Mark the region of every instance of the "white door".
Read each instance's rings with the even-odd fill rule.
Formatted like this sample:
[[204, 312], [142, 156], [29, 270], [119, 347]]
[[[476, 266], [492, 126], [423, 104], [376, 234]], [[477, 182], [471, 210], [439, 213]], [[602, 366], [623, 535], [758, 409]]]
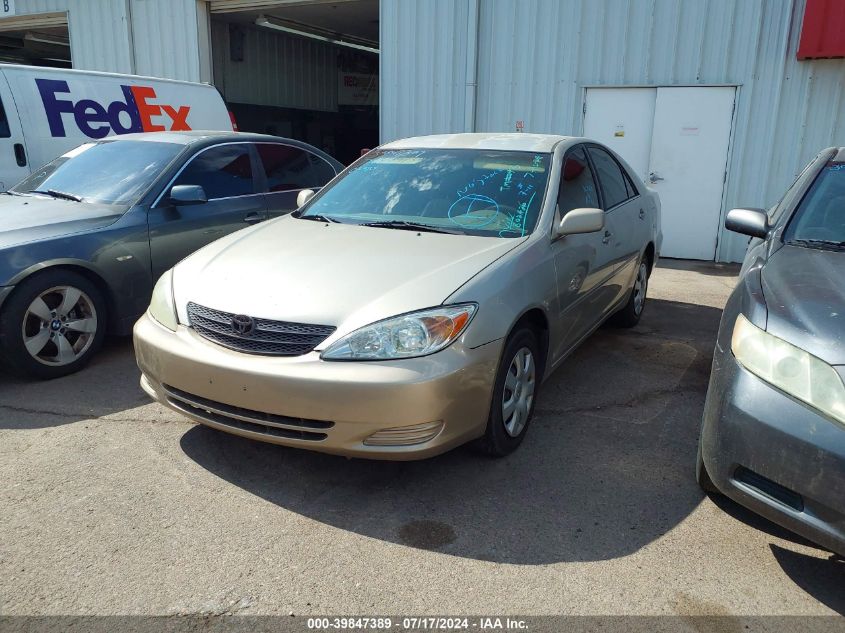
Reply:
[[588, 90], [587, 106], [584, 118], [584, 136], [608, 146], [624, 158], [644, 182], [648, 178], [656, 95], [656, 88], [603, 88]]
[[[677, 258], [711, 260], [715, 258], [735, 94], [735, 87], [669, 87], [646, 89], [590, 89], [587, 93], [584, 135], [609, 145], [618, 152], [661, 198], [663, 241], [661, 256]], [[650, 124], [647, 120], [649, 96], [653, 97], [653, 114]]]

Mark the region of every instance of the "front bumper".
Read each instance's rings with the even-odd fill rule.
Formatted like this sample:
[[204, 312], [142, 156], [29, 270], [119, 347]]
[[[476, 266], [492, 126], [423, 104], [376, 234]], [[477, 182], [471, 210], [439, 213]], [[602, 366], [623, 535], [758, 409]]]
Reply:
[[841, 555], [845, 553], [845, 426], [830, 420], [761, 380], [739, 365], [731, 352], [717, 347], [706, 402], [701, 435], [701, 452], [708, 475], [719, 490], [732, 499], [774, 522]]
[[[474, 349], [463, 348], [458, 341], [447, 349], [427, 357], [406, 360], [367, 362], [329, 362], [320, 360], [317, 351], [299, 357], [268, 357], [238, 353], [205, 340], [190, 328], [179, 325], [177, 333], [167, 330], [146, 314], [135, 324], [134, 337], [137, 362], [142, 373], [141, 385], [152, 398], [202, 424], [245, 437], [300, 448], [355, 457], [402, 460], [423, 458], [436, 455], [484, 434], [493, 386], [503, 341], [496, 341]], [[396, 427], [431, 426], [442, 422], [442, 429], [431, 439], [412, 445], [372, 446], [364, 442], [379, 430], [396, 429], [387, 435], [395, 437], [410, 433]]]

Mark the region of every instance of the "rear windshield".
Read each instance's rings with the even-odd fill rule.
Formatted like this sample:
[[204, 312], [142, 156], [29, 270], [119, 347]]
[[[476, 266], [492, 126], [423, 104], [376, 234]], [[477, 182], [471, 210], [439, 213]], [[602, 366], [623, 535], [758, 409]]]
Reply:
[[845, 248], [845, 162], [830, 162], [822, 171], [802, 201], [786, 230], [784, 241], [823, 248]]
[[306, 207], [301, 217], [320, 216], [337, 222], [358, 224], [413, 223], [452, 233], [507, 238], [517, 238], [532, 233], [537, 222], [547, 184], [551, 155], [546, 153], [460, 149], [404, 149], [374, 151], [356, 163]]
[[37, 192], [57, 192], [79, 198], [83, 201], [103, 204], [126, 205], [134, 203], [151, 185], [155, 179], [183, 148], [180, 144], [161, 142], [118, 140], [87, 144], [71, 151], [38, 170], [12, 189], [14, 193], [37, 195]]

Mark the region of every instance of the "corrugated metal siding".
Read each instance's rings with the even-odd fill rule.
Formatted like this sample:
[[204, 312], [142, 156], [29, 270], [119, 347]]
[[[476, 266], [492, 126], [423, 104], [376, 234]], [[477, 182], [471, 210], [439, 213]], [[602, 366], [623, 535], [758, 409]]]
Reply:
[[411, 130], [423, 133], [438, 133], [462, 131], [464, 127], [467, 73], [466, 62], [470, 6], [470, 0], [428, 0], [424, 2], [396, 0], [381, 0], [380, 7], [381, 42], [380, 69], [380, 134], [383, 141], [408, 135]]
[[[739, 85], [725, 207], [748, 205], [767, 207], [776, 201], [805, 164], [824, 146], [845, 144], [845, 60], [796, 61], [803, 0], [504, 0], [481, 0], [476, 121], [477, 131], [513, 131], [516, 120], [525, 120], [525, 131], [582, 134], [584, 86], [735, 84]], [[411, 135], [464, 130], [463, 110], [466, 74], [459, 62], [467, 45], [466, 0], [445, 3], [381, 0], [382, 98], [382, 141]], [[723, 230], [717, 256], [721, 260], [740, 260], [747, 239]], [[456, 57], [443, 59], [446, 46]]]
[[73, 64], [75, 68], [137, 74], [196, 81], [200, 80], [200, 71], [197, 11], [197, 0], [16, 0], [17, 15], [67, 11]]
[[132, 57], [125, 0], [16, 0], [17, 15], [67, 11], [73, 65], [77, 68], [127, 73], [132, 71]]
[[245, 33], [243, 62], [233, 62], [230, 58], [228, 23], [212, 21], [212, 47], [215, 84], [229, 102], [330, 111], [337, 111], [337, 86], [338, 76], [336, 48], [329, 44], [249, 26], [241, 26]]
[[197, 4], [195, 0], [130, 0], [130, 6], [134, 47], [136, 74], [193, 81], [201, 81], [198, 30]]

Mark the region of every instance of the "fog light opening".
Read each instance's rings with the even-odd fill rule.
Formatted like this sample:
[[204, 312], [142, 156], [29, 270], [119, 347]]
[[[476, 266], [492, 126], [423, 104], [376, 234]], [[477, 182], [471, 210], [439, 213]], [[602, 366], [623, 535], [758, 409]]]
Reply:
[[442, 421], [432, 422], [409, 426], [389, 428], [380, 430], [370, 436], [364, 440], [364, 444], [370, 446], [405, 446], [419, 444], [432, 440], [440, 433], [444, 425]]

